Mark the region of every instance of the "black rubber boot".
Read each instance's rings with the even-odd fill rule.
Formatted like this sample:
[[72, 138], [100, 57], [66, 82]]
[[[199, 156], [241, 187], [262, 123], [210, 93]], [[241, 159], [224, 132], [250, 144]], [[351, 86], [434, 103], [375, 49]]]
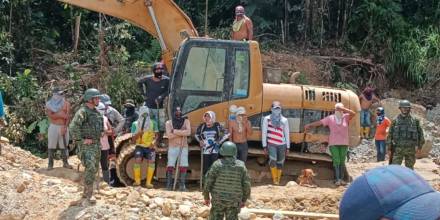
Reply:
[[345, 175], [346, 169], [345, 165], [340, 165], [340, 181], [341, 185], [347, 185], [347, 182], [343, 179], [345, 179]]
[[108, 185], [110, 185], [110, 171], [108, 170], [104, 170], [102, 171], [103, 179]]
[[182, 172], [181, 174], [180, 172], [179, 187], [179, 191], [187, 191], [185, 184], [187, 174], [186, 172]]
[[340, 176], [341, 178], [340, 170], [340, 166], [338, 165], [334, 165], [335, 177], [335, 185], [339, 186], [341, 185], [340, 178], [341, 180]]
[[167, 178], [166, 186], [167, 190], [172, 191], [173, 189], [173, 171], [169, 170], [168, 170], [166, 174], [166, 180]]
[[51, 149], [48, 149], [48, 168], [46, 169], [51, 170], [52, 170], [54, 165], [54, 154], [55, 150]]
[[69, 152], [68, 148], [66, 148], [62, 150], [62, 157], [63, 163], [63, 167], [68, 169], [72, 169], [74, 168], [70, 165], [69, 164], [68, 162]]

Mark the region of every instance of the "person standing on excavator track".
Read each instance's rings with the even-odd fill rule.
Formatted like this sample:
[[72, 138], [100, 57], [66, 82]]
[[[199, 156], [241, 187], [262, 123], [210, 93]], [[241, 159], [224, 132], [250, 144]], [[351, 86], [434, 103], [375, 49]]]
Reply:
[[252, 40], [253, 40], [253, 25], [251, 19], [249, 18], [245, 15], [245, 11], [243, 6], [237, 6], [235, 9], [235, 19], [232, 26], [232, 40], [236, 40], [240, 41], [247, 40], [245, 41]]
[[227, 131], [223, 127], [220, 123], [216, 122], [216, 114], [212, 111], [207, 111], [203, 116], [203, 123], [199, 125], [196, 131], [195, 138], [200, 144], [203, 161], [203, 168], [202, 173], [204, 177], [211, 166], [218, 158], [218, 154], [221, 143], [228, 139], [229, 135]]
[[[187, 173], [187, 169], [189, 165], [188, 160], [188, 143], [187, 139], [191, 134], [191, 127], [190, 122], [187, 118], [182, 115], [181, 107], [176, 107], [173, 113], [172, 119], [166, 122], [166, 134], [168, 139], [167, 170], [166, 174], [167, 182], [166, 184], [167, 190], [173, 190], [173, 177], [178, 174], [173, 172], [179, 172], [179, 191], [186, 191], [185, 181]], [[175, 165], [177, 161], [179, 164]], [[174, 180], [175, 183], [178, 180]]]
[[265, 155], [269, 155], [269, 164], [272, 176], [273, 184], [275, 185], [279, 185], [281, 179], [283, 166], [290, 147], [289, 127], [288, 120], [282, 114], [282, 110], [281, 105], [279, 101], [273, 101], [271, 108], [271, 114], [263, 118], [262, 125], [262, 144], [264, 151]]
[[235, 111], [235, 120], [230, 120], [228, 121], [229, 125], [229, 134], [231, 135], [230, 140], [236, 144], [237, 148], [237, 159], [246, 162], [248, 153], [248, 145], [247, 141], [248, 139], [252, 134], [252, 129], [250, 121], [248, 121], [245, 108], [243, 107], [238, 107]]
[[157, 123], [160, 134], [159, 141], [159, 145], [161, 145], [161, 139], [163, 134], [165, 130], [165, 122], [166, 118], [164, 106], [164, 101], [167, 97], [169, 93], [169, 85], [170, 81], [169, 77], [165, 76], [165, 65], [160, 62], [155, 62], [152, 67], [153, 76], [148, 76], [140, 80], [138, 83], [144, 97], [145, 104], [149, 109], [152, 117]]
[[146, 187], [152, 190], [153, 186], [152, 181], [155, 169], [155, 158], [156, 156], [155, 151], [159, 134], [156, 122], [150, 118], [150, 109], [146, 106], [142, 106], [139, 110], [139, 117], [137, 121], [133, 123], [132, 130], [133, 138], [132, 136], [132, 141], [135, 142], [136, 146], [134, 154], [135, 156], [135, 164], [133, 165], [134, 179], [135, 180], [134, 185], [139, 187], [141, 183], [141, 164], [144, 159], [147, 161], [147, 170]]
[[371, 120], [371, 115], [370, 108], [374, 102], [376, 102], [380, 103], [380, 99], [375, 95], [374, 90], [372, 87], [367, 86], [362, 92], [359, 96], [361, 107], [360, 121], [361, 125], [361, 138], [365, 138], [366, 139], [370, 138], [370, 131], [372, 123]]
[[93, 88], [86, 90], [83, 99], [85, 104], [81, 106], [70, 123], [69, 127], [71, 132], [72, 138], [77, 145], [78, 149], [78, 156], [82, 164], [85, 168], [84, 177], [84, 192], [83, 197], [87, 199], [88, 202], [92, 203], [96, 203], [96, 199], [93, 196], [94, 184], [99, 167], [101, 153], [100, 140], [104, 130], [104, 123], [103, 118], [100, 113], [96, 110], [96, 106], [98, 106], [100, 99], [100, 92], [96, 89]]
[[327, 126], [330, 131], [328, 145], [330, 148], [335, 174], [335, 186], [345, 185], [344, 176], [346, 169], [345, 165], [345, 161], [347, 157], [347, 153], [349, 144], [349, 124], [350, 120], [354, 117], [356, 113], [349, 109], [344, 107], [343, 103], [335, 103], [335, 113], [324, 118], [318, 121], [313, 122], [304, 126], [305, 132], [309, 131], [312, 127]]
[[46, 103], [46, 113], [49, 119], [50, 124], [48, 130], [48, 170], [53, 169], [55, 152], [59, 148], [62, 152], [63, 167], [70, 169], [72, 169], [68, 162], [69, 152], [68, 144], [69, 142], [69, 131], [68, 127], [70, 118], [71, 107], [69, 102], [65, 99], [64, 95], [64, 91], [58, 88], [54, 88], [52, 92], [52, 96]]

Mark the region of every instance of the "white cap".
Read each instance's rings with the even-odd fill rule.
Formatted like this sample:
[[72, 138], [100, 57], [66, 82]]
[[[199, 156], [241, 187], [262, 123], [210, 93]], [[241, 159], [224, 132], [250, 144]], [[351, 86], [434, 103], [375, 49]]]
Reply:
[[235, 113], [236, 115], [245, 114], [246, 114], [246, 109], [245, 108], [241, 106], [242, 107], [238, 107]]

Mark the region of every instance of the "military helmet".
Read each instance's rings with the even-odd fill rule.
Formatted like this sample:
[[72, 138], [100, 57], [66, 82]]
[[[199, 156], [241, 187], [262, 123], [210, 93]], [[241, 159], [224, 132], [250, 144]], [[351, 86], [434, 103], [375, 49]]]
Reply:
[[223, 143], [221, 148], [220, 149], [220, 155], [227, 157], [235, 157], [237, 153], [237, 149], [236, 145], [232, 142], [231, 141], [227, 141]]
[[399, 108], [411, 108], [411, 103], [407, 100], [403, 100], [399, 101]]
[[86, 102], [92, 99], [92, 98], [99, 97], [100, 95], [100, 94], [99, 90], [98, 90], [94, 88], [89, 88], [91, 89], [87, 89], [84, 94], [84, 101], [86, 101]]

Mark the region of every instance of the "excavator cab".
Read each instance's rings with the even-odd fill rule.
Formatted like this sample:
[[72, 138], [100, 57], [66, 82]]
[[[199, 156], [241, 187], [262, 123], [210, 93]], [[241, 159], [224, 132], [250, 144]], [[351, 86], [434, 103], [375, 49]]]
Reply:
[[[171, 81], [169, 100], [169, 109], [174, 109], [179, 105], [182, 109], [182, 113], [190, 117], [202, 114], [207, 110], [212, 110], [216, 113], [218, 121], [224, 121], [226, 119], [228, 112], [224, 112], [233, 100], [245, 99], [249, 96], [250, 80], [250, 57], [249, 44], [244, 42], [231, 43], [231, 41], [204, 39], [192, 39], [185, 42], [182, 46], [177, 56], [173, 70]], [[190, 121], [193, 122], [201, 122], [202, 117]]]

